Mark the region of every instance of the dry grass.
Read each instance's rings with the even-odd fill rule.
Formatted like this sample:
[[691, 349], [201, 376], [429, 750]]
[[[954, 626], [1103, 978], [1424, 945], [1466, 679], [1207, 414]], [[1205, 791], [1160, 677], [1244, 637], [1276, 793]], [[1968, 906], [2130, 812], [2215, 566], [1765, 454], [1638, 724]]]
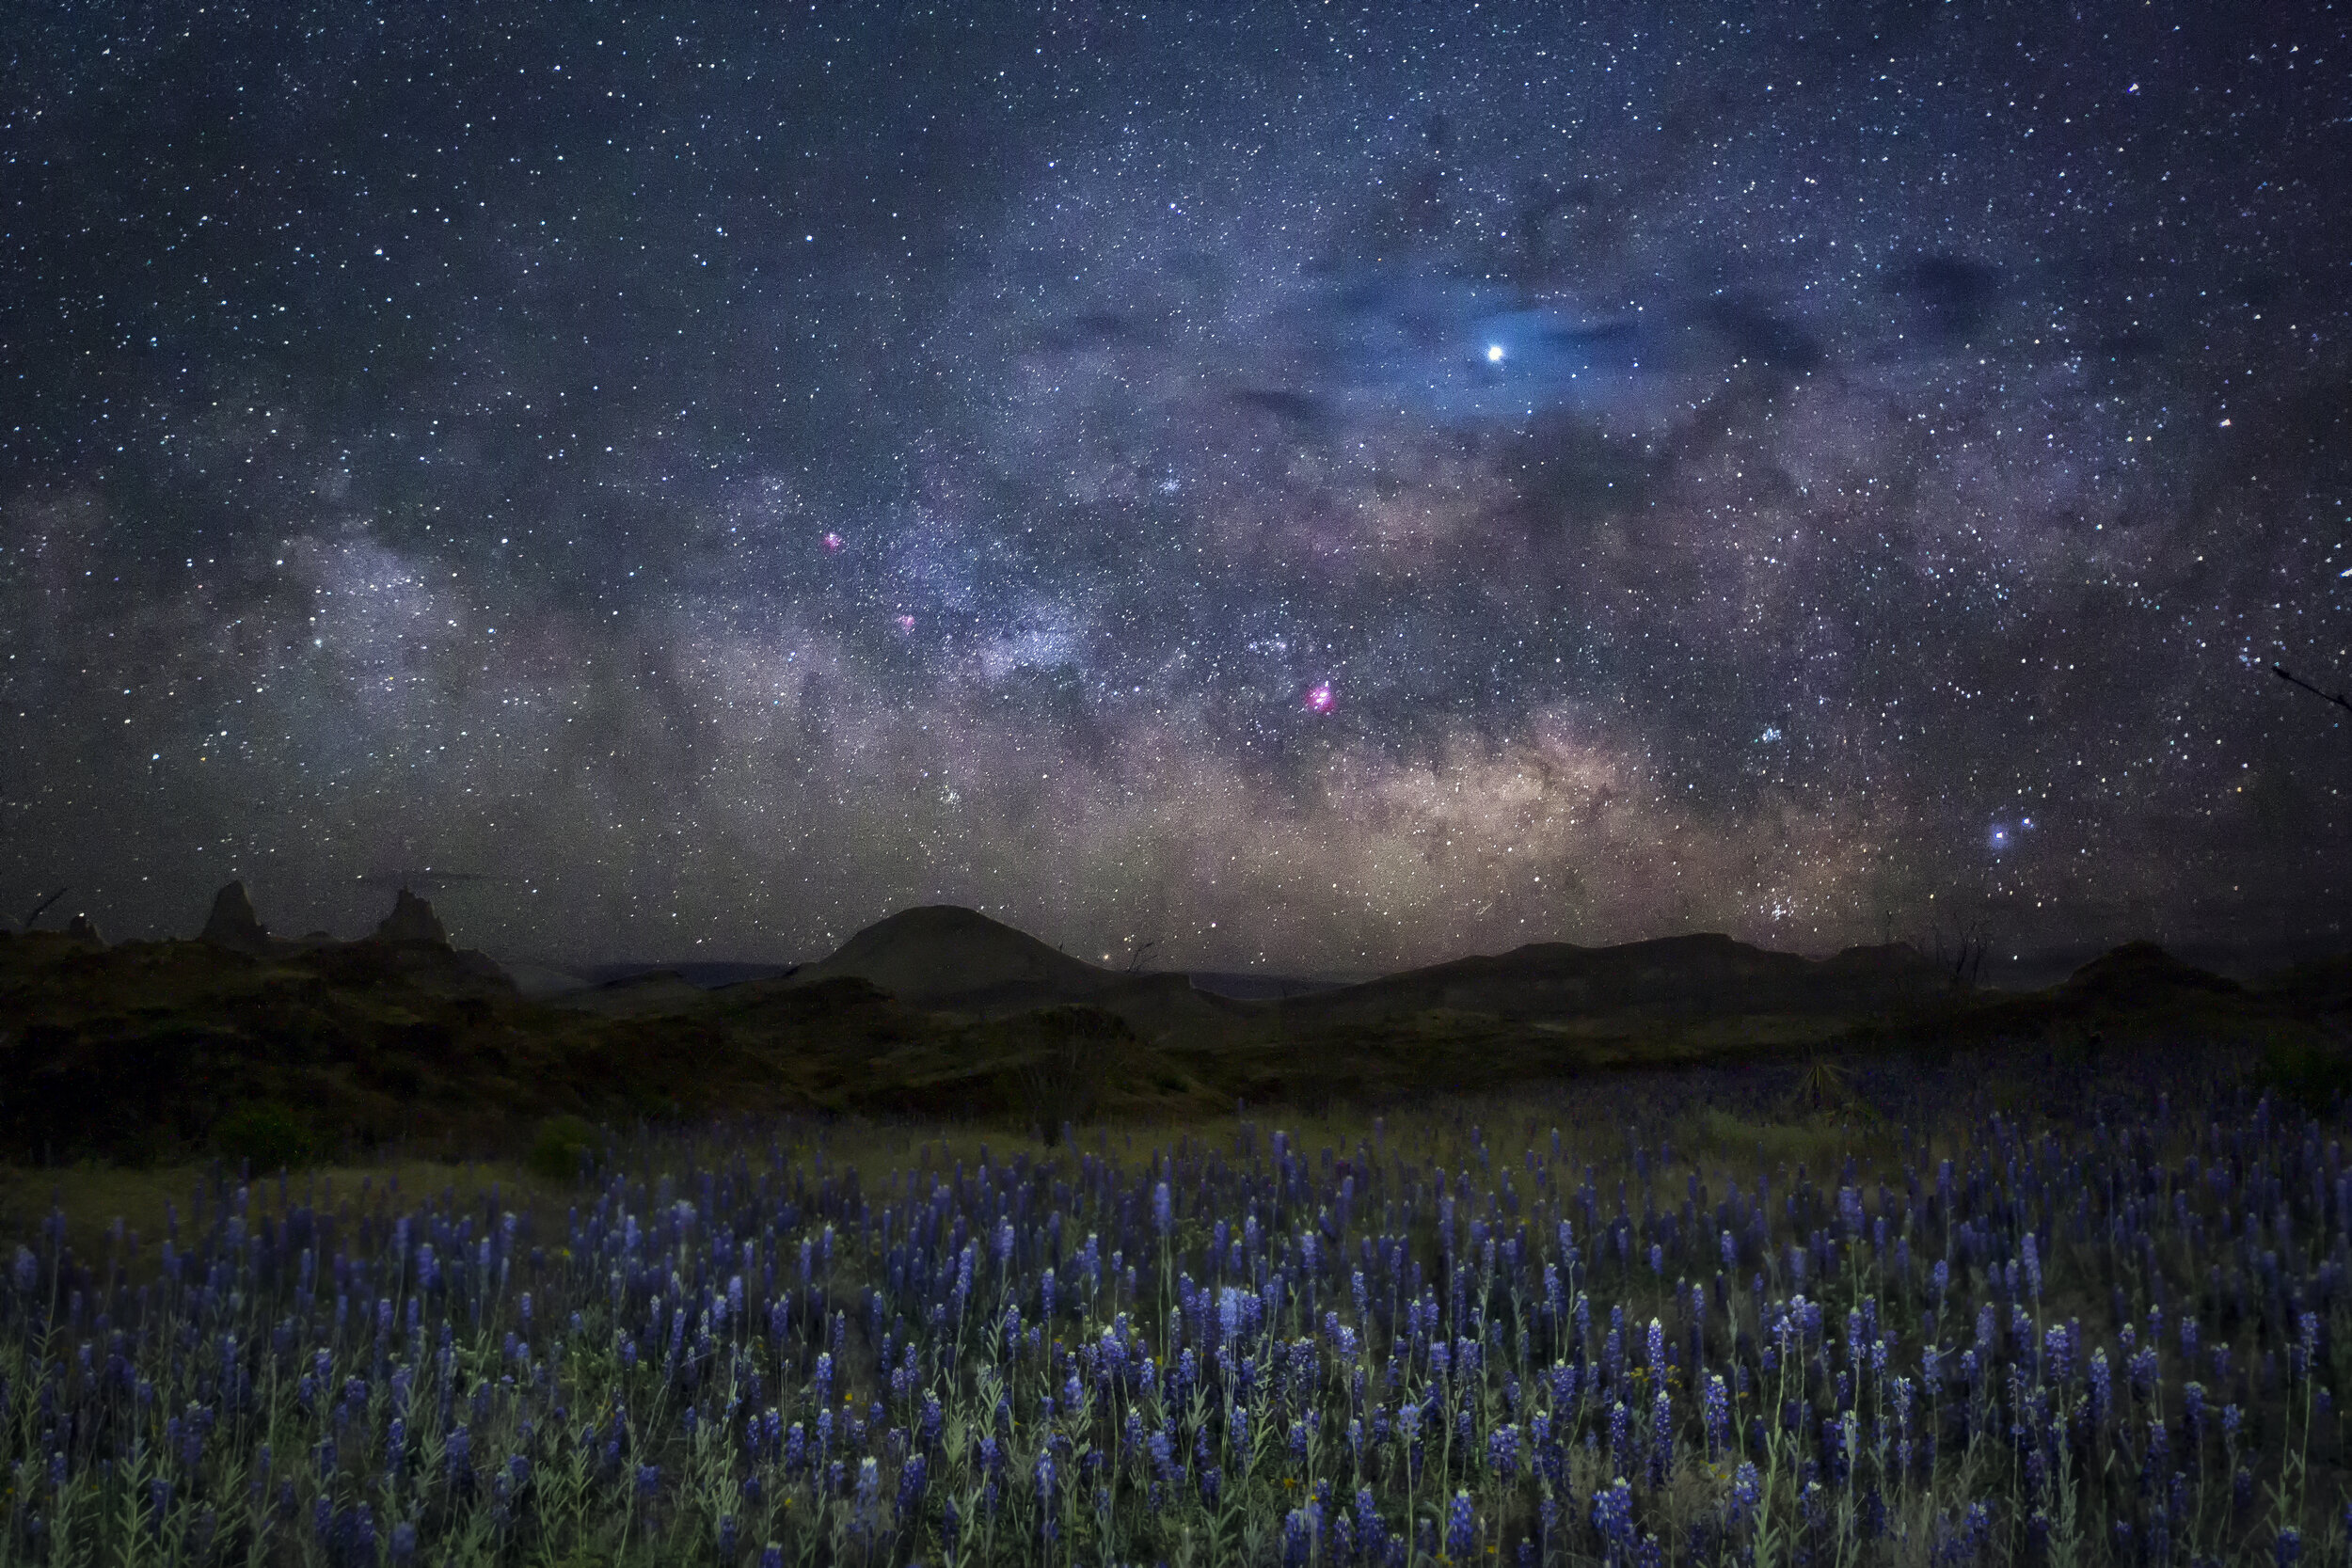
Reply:
[[[42, 1168], [0, 1166], [0, 1236], [31, 1237], [53, 1212], [63, 1211], [69, 1245], [88, 1255], [104, 1256], [108, 1235], [117, 1222], [142, 1241], [142, 1255], [151, 1257], [153, 1241], [166, 1233], [169, 1213], [176, 1209], [183, 1226], [197, 1211], [199, 1191], [210, 1189], [222, 1168], [216, 1162], [133, 1169], [87, 1161], [72, 1166]], [[373, 1204], [447, 1195], [462, 1202], [479, 1202], [496, 1195], [502, 1209], [560, 1211], [565, 1193], [518, 1164], [505, 1162], [448, 1163], [418, 1158], [391, 1158], [379, 1163], [315, 1166], [282, 1177], [257, 1178], [246, 1183], [253, 1215], [269, 1218], [298, 1205], [328, 1210], [346, 1204]]]

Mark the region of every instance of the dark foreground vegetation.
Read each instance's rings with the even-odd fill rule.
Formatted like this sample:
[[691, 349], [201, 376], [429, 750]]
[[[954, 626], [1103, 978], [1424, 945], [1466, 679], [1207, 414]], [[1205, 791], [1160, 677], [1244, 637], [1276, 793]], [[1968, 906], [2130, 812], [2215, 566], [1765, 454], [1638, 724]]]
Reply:
[[911, 1116], [988, 1120], [1052, 1139], [1065, 1122], [1189, 1120], [1246, 1103], [1313, 1112], [1332, 1103], [1381, 1103], [1642, 1068], [1789, 1060], [1825, 1050], [1935, 1056], [1992, 1041], [2034, 1041], [2074, 1055], [2154, 1038], [2231, 1042], [2268, 1053], [2313, 1102], [2332, 1092], [2352, 1001], [2352, 961], [2309, 966], [2249, 988], [2185, 966], [2146, 943], [2117, 950], [2050, 990], [2013, 995], [1967, 989], [1906, 945], [1855, 949], [1818, 962], [1702, 934], [1599, 949], [1548, 942], [1274, 1002], [1241, 1002], [1198, 990], [1184, 974], [1137, 974], [1095, 968], [968, 910], [912, 910], [861, 932], [833, 957], [787, 976], [705, 990], [660, 972], [550, 999], [526, 997], [483, 956], [453, 948], [427, 905], [405, 895], [377, 933], [358, 942], [270, 939], [232, 883], [203, 940], [122, 942], [49, 932], [0, 936], [0, 1160], [40, 1165], [93, 1157], [118, 1165], [168, 1164], [213, 1152], [271, 1170], [281, 1163], [365, 1157], [387, 1148], [475, 1155], [517, 1150], [553, 1116], [613, 1125], [763, 1115]]
[[909, 911], [798, 974], [707, 992], [662, 974], [533, 1002], [407, 896], [367, 940], [272, 940], [232, 886], [200, 942], [105, 945], [88, 932], [0, 938], [0, 1563], [476, 1564], [1311, 1563], [2170, 1564], [2352, 1559], [2342, 1398], [2352, 1393], [2352, 1179], [2341, 1146], [2352, 964], [2316, 965], [2249, 989], [2133, 946], [2042, 993], [1979, 993], [1899, 946], [1810, 961], [1704, 936], [1598, 950], [1550, 944], [1259, 1005], [1086, 965], [965, 911]]
[[[2352, 1390], [2352, 1176], [2321, 1085], [2244, 1048], [2144, 1040], [1962, 1047], [1939, 1054], [1610, 1075], [1361, 1112], [1072, 1127], [1055, 1146], [963, 1121], [797, 1116], [609, 1133], [560, 1122], [540, 1150], [548, 1173], [392, 1164], [257, 1179], [217, 1161], [202, 1174], [52, 1171], [62, 1209], [24, 1213], [0, 1295], [0, 1561], [359, 1563], [2158, 1563], [2342, 1560], [2347, 1549], [2344, 1396]], [[103, 1226], [91, 1191], [180, 1195], [169, 1212]]]

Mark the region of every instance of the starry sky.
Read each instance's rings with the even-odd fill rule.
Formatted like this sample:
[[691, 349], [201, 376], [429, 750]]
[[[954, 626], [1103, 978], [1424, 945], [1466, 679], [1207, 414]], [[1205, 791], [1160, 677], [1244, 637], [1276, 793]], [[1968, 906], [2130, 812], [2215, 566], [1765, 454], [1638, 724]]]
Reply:
[[2352, 716], [2270, 676], [2280, 660], [2330, 691], [2352, 684], [2352, 19], [2342, 6], [1250, 4], [273, 4], [27, 6], [0, 40], [0, 894], [12, 917], [58, 885], [113, 938], [191, 933], [231, 875], [278, 932], [364, 930], [404, 875], [429, 888], [458, 939], [502, 955], [806, 958], [909, 903], [973, 904], [1093, 959], [1351, 974], [1552, 938], [1597, 943], [1703, 928], [1799, 950], [1973, 930], [2006, 953], [2123, 939], [2340, 946], [2352, 863]]

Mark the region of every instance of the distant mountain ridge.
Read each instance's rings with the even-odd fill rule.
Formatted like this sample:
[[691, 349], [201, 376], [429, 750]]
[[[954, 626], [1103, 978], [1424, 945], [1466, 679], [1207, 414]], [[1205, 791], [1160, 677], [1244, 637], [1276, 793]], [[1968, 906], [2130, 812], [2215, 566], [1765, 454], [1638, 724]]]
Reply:
[[1771, 1061], [1824, 1052], [1945, 1051], [1972, 1043], [2026, 1043], [2071, 1061], [2196, 1040], [2304, 1052], [2312, 1084], [2351, 1069], [2352, 955], [2241, 985], [2136, 942], [2079, 967], [2065, 984], [2028, 993], [1969, 990], [1910, 947], [1859, 948], [1818, 960], [1704, 934], [1593, 948], [1546, 942], [1307, 993], [1243, 1001], [1179, 974], [1125, 974], [1087, 963], [975, 911], [937, 906], [900, 911], [804, 969], [707, 988], [665, 968], [536, 997], [479, 955], [453, 948], [429, 905], [406, 895], [374, 932], [355, 942], [272, 937], [241, 887], [228, 888], [199, 940], [106, 944], [93, 931], [0, 933], [0, 1158], [44, 1158], [95, 1150], [149, 1160], [201, 1148], [237, 1116], [265, 1111], [300, 1125], [321, 1148], [371, 1147], [387, 1139], [509, 1141], [548, 1114], [673, 1119], [799, 1110], [1003, 1118], [1035, 1131], [1085, 1116], [1193, 1116], [1235, 1103], [1372, 1103], [1611, 1070]]
[[1852, 948], [1820, 960], [1745, 944], [1721, 933], [1701, 933], [1598, 947], [1555, 942], [1530, 943], [1500, 955], [1467, 957], [1332, 990], [1284, 1000], [1279, 1006], [1289, 1016], [1333, 1024], [1390, 1019], [1403, 1013], [1437, 1010], [1471, 1013], [1516, 1021], [1642, 1010], [1671, 1018], [1720, 1013], [1848, 1012], [1876, 1009], [1947, 988], [1947, 976], [1907, 944]]
[[1513, 1022], [1640, 1010], [1678, 1018], [1722, 1013], [1851, 1012], [1882, 1007], [1948, 988], [1941, 971], [1906, 944], [1854, 948], [1822, 960], [1760, 948], [1717, 933], [1678, 936], [1604, 947], [1539, 942], [1502, 954], [1471, 956], [1351, 985], [1268, 984], [1258, 997], [1239, 998], [1184, 976], [1131, 974], [1088, 964], [979, 911], [955, 906], [927, 906], [898, 912], [859, 931], [832, 955], [793, 973], [792, 985], [854, 975], [914, 1008], [982, 1015], [1087, 1002], [1128, 1016], [1148, 1034], [1151, 1020], [1131, 1015], [1175, 1004], [1173, 982], [1222, 1018], [1261, 1014], [1301, 1025], [1341, 1025], [1432, 1011], [1470, 1013]]

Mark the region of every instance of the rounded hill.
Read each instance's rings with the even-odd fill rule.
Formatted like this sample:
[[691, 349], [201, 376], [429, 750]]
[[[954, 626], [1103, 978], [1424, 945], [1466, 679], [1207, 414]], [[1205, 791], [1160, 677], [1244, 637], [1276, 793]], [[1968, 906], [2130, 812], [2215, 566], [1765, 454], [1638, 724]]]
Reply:
[[1019, 1011], [1088, 998], [1120, 983], [1120, 975], [1076, 959], [1043, 942], [972, 910], [956, 906], [924, 906], [901, 911], [859, 931], [832, 955], [795, 973], [790, 983], [797, 985], [845, 975], [866, 980], [906, 1006], [928, 1010], [984, 1014]]

